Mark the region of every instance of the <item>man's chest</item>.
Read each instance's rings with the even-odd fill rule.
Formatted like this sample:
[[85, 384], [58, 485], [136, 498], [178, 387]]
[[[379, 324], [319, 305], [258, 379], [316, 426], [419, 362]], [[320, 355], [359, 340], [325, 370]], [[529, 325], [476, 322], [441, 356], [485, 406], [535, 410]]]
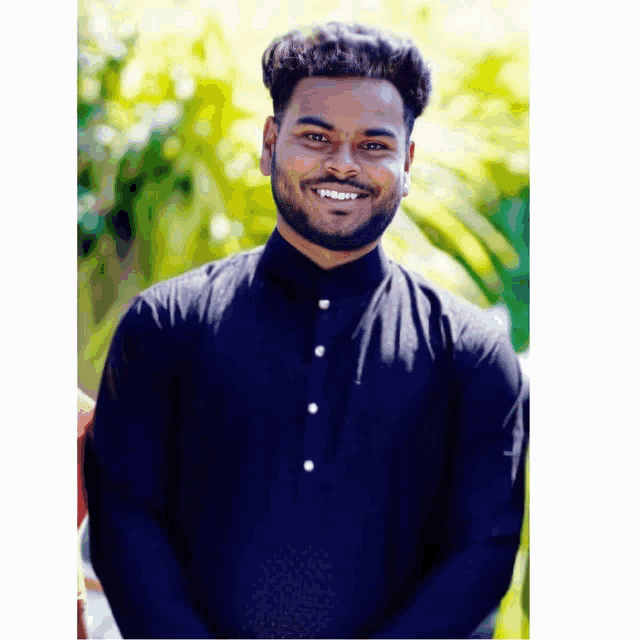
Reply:
[[441, 490], [451, 423], [449, 379], [445, 357], [400, 312], [375, 313], [355, 305], [342, 309], [331, 301], [329, 308], [335, 315], [317, 313], [311, 305], [296, 313], [284, 306], [282, 314], [260, 313], [260, 307], [236, 308], [198, 337], [198, 348], [189, 361], [179, 401], [179, 454], [172, 457], [178, 468], [180, 516], [199, 519], [215, 504], [216, 519], [235, 522], [249, 536], [281, 536], [283, 529], [333, 530], [352, 535], [355, 545], [366, 529], [384, 537], [388, 522], [413, 531]]
[[[373, 310], [370, 300], [343, 300], [323, 298], [292, 301], [284, 297], [260, 299], [233, 307], [199, 335], [190, 367], [188, 388], [184, 394], [182, 411], [187, 435], [191, 423], [202, 438], [201, 416], [211, 416], [216, 425], [207, 434], [229, 452], [257, 445], [276, 450], [293, 450], [296, 458], [333, 464], [343, 457], [379, 460], [390, 455], [394, 447], [418, 449], [441, 443], [449, 420], [450, 392], [446, 357], [426, 332], [413, 323], [411, 310], [392, 306]], [[186, 419], [189, 412], [195, 420]]]

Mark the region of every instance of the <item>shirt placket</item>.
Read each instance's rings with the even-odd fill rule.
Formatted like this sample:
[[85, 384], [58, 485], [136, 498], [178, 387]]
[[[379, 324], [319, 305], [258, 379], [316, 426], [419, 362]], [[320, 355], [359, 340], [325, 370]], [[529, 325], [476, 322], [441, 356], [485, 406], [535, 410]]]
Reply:
[[331, 346], [330, 342], [331, 328], [336, 310], [336, 302], [327, 296], [315, 299], [317, 314], [311, 358], [312, 358], [307, 389], [306, 407], [304, 423], [304, 430], [303, 461], [300, 469], [301, 477], [300, 488], [302, 497], [314, 494], [321, 479], [326, 473], [326, 445], [329, 434], [329, 427], [328, 420], [329, 412], [328, 399], [323, 396], [322, 390], [326, 388], [325, 382], [328, 372], [326, 355]]

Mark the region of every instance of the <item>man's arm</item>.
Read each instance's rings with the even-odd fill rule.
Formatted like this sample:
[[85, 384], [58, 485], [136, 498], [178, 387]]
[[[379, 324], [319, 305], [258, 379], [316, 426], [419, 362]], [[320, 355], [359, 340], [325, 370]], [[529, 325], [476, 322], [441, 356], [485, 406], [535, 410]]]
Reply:
[[373, 637], [378, 638], [467, 638], [480, 622], [498, 603], [508, 588], [519, 543], [524, 506], [524, 464], [527, 435], [524, 426], [523, 406], [528, 396], [528, 382], [523, 379], [517, 359], [509, 343], [504, 338], [486, 353], [461, 355], [462, 380], [458, 390], [456, 406], [457, 424], [448, 493], [447, 540], [439, 561], [421, 583], [404, 609]]
[[85, 475], [91, 531], [91, 559], [122, 635], [126, 638], [208, 638], [212, 636], [196, 612], [176, 551], [169, 538], [165, 509], [169, 456], [167, 444], [175, 405], [172, 397], [175, 371], [169, 334], [170, 328], [145, 301], [137, 299], [116, 331], [105, 366], [97, 403], [93, 429], [87, 440], [85, 456]]

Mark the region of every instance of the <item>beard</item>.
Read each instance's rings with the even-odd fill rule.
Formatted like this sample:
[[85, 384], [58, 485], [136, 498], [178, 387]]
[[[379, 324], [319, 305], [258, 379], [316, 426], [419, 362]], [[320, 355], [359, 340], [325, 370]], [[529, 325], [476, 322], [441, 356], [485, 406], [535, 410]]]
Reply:
[[[313, 214], [302, 209], [299, 205], [295, 203], [291, 195], [294, 191], [283, 172], [280, 171], [274, 153], [271, 164], [271, 190], [278, 211], [287, 224], [302, 237], [314, 244], [329, 250], [340, 251], [350, 251], [360, 249], [378, 240], [393, 220], [402, 199], [403, 184], [399, 182], [394, 192], [377, 206], [372, 206], [371, 216], [359, 226], [348, 233], [341, 234], [325, 231], [316, 225], [313, 220]], [[362, 186], [348, 181], [339, 181], [334, 178], [329, 177], [325, 179], [312, 181], [316, 183], [343, 185]]]

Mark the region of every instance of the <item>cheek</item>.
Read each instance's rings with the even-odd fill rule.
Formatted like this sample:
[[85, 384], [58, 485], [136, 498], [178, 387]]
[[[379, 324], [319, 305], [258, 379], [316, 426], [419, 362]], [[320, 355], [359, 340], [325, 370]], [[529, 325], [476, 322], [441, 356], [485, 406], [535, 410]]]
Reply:
[[379, 167], [374, 170], [369, 171], [369, 174], [372, 180], [379, 186], [382, 191], [389, 191], [397, 188], [399, 184], [402, 184], [402, 171], [397, 170], [397, 167], [393, 166], [387, 167]]
[[294, 157], [293, 172], [301, 175], [305, 174], [311, 171], [319, 164], [317, 157], [313, 156], [303, 155]]
[[284, 155], [278, 155], [278, 163], [282, 171], [286, 172], [290, 178], [305, 175], [317, 167], [319, 163], [318, 156], [305, 153], [303, 150], [298, 152]]

